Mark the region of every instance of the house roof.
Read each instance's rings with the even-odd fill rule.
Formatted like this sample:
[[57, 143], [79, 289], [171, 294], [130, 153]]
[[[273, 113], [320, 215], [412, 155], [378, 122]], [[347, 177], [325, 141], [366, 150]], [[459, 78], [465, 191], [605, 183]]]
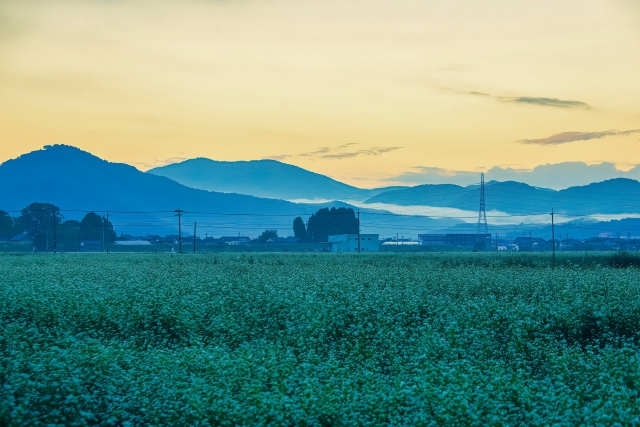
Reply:
[[9, 241], [12, 242], [19, 242], [25, 240], [31, 240], [31, 237], [27, 234], [24, 233], [17, 235], [10, 239]]
[[119, 241], [113, 242], [117, 245], [122, 246], [143, 246], [150, 245], [152, 244], [148, 241], [144, 240], [130, 240], [126, 241]]
[[[337, 243], [347, 238], [357, 238], [358, 234], [353, 233], [355, 234], [348, 234], [332, 235], [328, 236], [327, 243]], [[376, 237], [374, 238], [379, 239], [379, 234], [365, 234], [361, 233], [360, 236], [361, 238], [365, 237], [367, 238], [372, 237]]]
[[300, 241], [300, 239], [295, 237], [290, 236], [288, 237], [277, 237], [267, 240], [267, 243], [271, 242], [272, 243], [296, 243]]
[[82, 246], [91, 245], [91, 246], [96, 245], [101, 245], [102, 243], [101, 241], [97, 240], [82, 240], [81, 243]]

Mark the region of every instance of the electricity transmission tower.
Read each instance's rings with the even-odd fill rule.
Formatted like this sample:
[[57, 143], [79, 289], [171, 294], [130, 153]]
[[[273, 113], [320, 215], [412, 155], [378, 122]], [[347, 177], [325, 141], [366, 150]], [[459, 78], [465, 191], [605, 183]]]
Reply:
[[479, 212], [477, 226], [477, 230], [476, 243], [477, 245], [486, 243], [486, 237], [488, 233], [488, 228], [486, 216], [485, 201], [485, 190], [484, 173], [481, 174], [480, 195], [480, 199]]

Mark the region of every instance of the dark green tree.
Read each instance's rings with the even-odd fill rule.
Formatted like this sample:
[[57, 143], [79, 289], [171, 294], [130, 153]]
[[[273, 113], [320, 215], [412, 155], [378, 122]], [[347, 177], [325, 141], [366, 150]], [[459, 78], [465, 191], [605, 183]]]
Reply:
[[101, 216], [93, 212], [88, 212], [79, 224], [79, 235], [80, 241], [85, 240], [90, 240], [103, 241], [103, 233], [108, 242], [110, 243], [115, 241], [116, 235], [113, 229], [112, 223]]
[[21, 210], [21, 214], [14, 223], [14, 231], [20, 232], [25, 231], [34, 239], [36, 250], [53, 250], [53, 239], [54, 229], [61, 224], [63, 217], [60, 212], [60, 208], [52, 204], [46, 203], [33, 203]]
[[307, 234], [309, 239], [315, 242], [326, 242], [329, 235], [350, 234], [358, 234], [358, 220], [353, 209], [341, 207], [339, 208], [322, 208], [310, 217], [307, 226]]
[[59, 250], [68, 251], [75, 251], [79, 249], [80, 239], [80, 222], [76, 220], [67, 220], [62, 224], [57, 231], [57, 241]]
[[267, 230], [263, 231], [261, 235], [257, 238], [260, 243], [265, 243], [270, 239], [277, 238], [278, 234], [277, 230]]
[[307, 234], [306, 227], [304, 222], [301, 217], [296, 217], [293, 222], [293, 226], [294, 236], [302, 240], [306, 240]]
[[14, 236], [13, 231], [13, 220], [7, 212], [0, 210], [0, 237], [10, 238]]

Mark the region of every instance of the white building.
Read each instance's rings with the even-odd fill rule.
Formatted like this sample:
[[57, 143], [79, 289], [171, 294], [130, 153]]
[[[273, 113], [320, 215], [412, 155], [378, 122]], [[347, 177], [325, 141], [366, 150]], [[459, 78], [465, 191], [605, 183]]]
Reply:
[[[331, 248], [331, 252], [358, 252], [358, 234], [343, 234], [339, 235], [328, 236], [328, 242]], [[379, 251], [379, 234], [360, 234], [360, 252], [375, 252]]]

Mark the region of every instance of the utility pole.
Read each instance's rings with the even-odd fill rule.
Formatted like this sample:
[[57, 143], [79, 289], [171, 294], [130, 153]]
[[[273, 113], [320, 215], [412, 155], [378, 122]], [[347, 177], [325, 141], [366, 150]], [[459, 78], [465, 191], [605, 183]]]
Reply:
[[360, 211], [358, 210], [358, 248], [358, 253], [362, 252], [361, 251], [361, 239], [360, 220]]
[[[105, 240], [106, 248], [106, 252], [109, 253], [108, 239], [108, 235], [107, 234], [107, 239]], [[109, 214], [107, 211], [106, 220], [107, 226], [109, 223]]]
[[54, 221], [53, 223], [54, 239], [53, 244], [54, 256], [57, 252], [57, 241], [56, 224], [56, 220], [55, 211], [54, 209], [53, 220]]
[[181, 223], [181, 216], [184, 211], [180, 209], [180, 207], [178, 207], [177, 211], [173, 211], [176, 212], [176, 216], [178, 217], [179, 239], [179, 253], [182, 253], [182, 242]]
[[193, 252], [195, 255], [196, 251], [196, 223], [194, 220], [194, 229], [193, 246]]
[[552, 208], [551, 216], [552, 224], [552, 246], [553, 256], [555, 257], [555, 243], [554, 224], [554, 209]]
[[102, 240], [103, 248], [103, 252], [105, 252], [105, 229], [106, 227], [105, 218], [103, 215], [102, 220], [102, 225], [103, 231]]
[[37, 239], [39, 232], [40, 222], [39, 218], [37, 222], [35, 237], [34, 242], [34, 253], [37, 253]]
[[495, 246], [496, 244], [496, 251], [498, 251], [498, 233], [495, 233], [495, 237], [496, 241]]
[[399, 243], [398, 237], [399, 233], [395, 233], [397, 234], [396, 241], [396, 245], [400, 244]]

